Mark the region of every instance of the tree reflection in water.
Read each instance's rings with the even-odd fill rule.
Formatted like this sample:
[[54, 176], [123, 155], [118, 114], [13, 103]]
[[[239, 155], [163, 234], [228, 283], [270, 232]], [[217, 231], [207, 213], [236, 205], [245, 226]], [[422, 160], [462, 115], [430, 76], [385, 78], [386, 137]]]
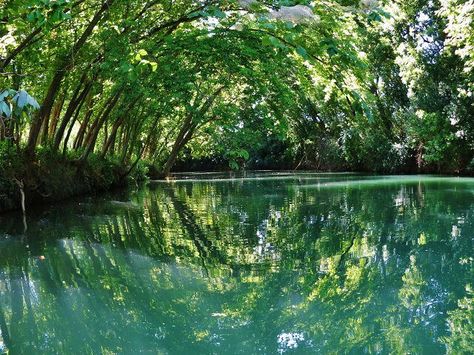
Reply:
[[22, 220], [11, 214], [0, 218], [0, 353], [8, 348], [12, 353], [135, 353], [140, 351], [158, 353], [258, 353], [350, 351], [354, 352], [405, 353], [473, 352], [473, 291], [474, 180], [421, 177], [384, 178], [343, 175], [279, 174], [275, 176], [264, 174], [252, 179], [182, 181], [155, 183], [135, 191], [115, 193], [101, 198], [90, 198], [54, 206], [29, 216], [29, 228], [24, 234]]

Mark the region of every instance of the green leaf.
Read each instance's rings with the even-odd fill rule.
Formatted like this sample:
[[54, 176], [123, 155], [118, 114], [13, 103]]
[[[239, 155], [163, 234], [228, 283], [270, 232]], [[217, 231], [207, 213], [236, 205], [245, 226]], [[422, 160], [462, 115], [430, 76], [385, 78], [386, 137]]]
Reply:
[[308, 54], [305, 48], [304, 48], [300, 46], [299, 45], [296, 49], [296, 51], [302, 58], [307, 59], [308, 59]]
[[370, 107], [369, 106], [365, 101], [361, 101], [361, 104], [363, 111], [369, 122], [373, 122], [374, 119], [372, 111]]
[[262, 45], [267, 46], [272, 46], [272, 43], [270, 39], [272, 37], [268, 36], [264, 36], [266, 37], [263, 37], [261, 41], [262, 41]]
[[239, 167], [238, 163], [232, 160], [233, 161], [229, 161], [229, 167], [233, 170], [238, 170], [239, 168]]
[[377, 12], [374, 11], [372, 12], [368, 15], [368, 20], [371, 21], [379, 22], [383, 20], [382, 19], [381, 15]]
[[274, 37], [270, 37], [270, 41], [273, 46], [279, 48], [286, 48], [286, 47], [279, 39]]
[[249, 152], [246, 150], [242, 149], [240, 152], [241, 157], [246, 160], [248, 160], [250, 157]]
[[271, 23], [266, 23], [261, 26], [266, 29], [275, 30], [276, 27], [275, 24]]
[[335, 55], [339, 52], [338, 48], [336, 46], [330, 45], [329, 47], [328, 45], [327, 52], [330, 57], [331, 57]]
[[225, 18], [226, 16], [226, 14], [217, 7], [213, 7], [209, 12], [211, 16], [221, 19]]

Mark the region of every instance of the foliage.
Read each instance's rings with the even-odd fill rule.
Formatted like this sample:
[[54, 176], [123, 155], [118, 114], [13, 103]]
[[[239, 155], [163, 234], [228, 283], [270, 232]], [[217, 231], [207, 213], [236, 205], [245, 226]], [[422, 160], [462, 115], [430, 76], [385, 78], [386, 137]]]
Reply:
[[253, 1], [210, 1], [178, 0], [167, 5], [154, 1], [126, 0], [33, 1], [9, 0], [0, 9], [0, 118], [0, 140], [9, 141], [28, 156], [33, 165], [42, 149], [47, 149], [83, 163], [88, 160], [113, 160], [126, 172], [131, 172], [149, 161], [161, 176], [168, 175], [178, 164], [181, 170], [190, 161], [215, 162], [215, 167], [238, 169], [249, 167], [308, 168], [324, 170], [353, 170], [382, 172], [427, 171], [466, 173], [474, 156], [472, 24], [473, 1], [459, 0], [405, 2], [332, 0], [323, 2]]

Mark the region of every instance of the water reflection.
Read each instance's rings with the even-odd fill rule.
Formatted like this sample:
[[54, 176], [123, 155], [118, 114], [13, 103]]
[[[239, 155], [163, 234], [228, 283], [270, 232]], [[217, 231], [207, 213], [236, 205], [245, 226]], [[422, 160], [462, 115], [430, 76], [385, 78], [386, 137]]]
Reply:
[[0, 218], [0, 353], [7, 348], [13, 353], [225, 353], [344, 352], [407, 353], [474, 352], [473, 236], [474, 180], [427, 177], [407, 177], [387, 178], [344, 175], [280, 174], [275, 178], [268, 174], [260, 174], [253, 179], [222, 180], [222, 176], [207, 175], [205, 180], [188, 179], [167, 183], [153, 183], [147, 188], [58, 205], [29, 216], [29, 229], [24, 233], [21, 219], [11, 214]]

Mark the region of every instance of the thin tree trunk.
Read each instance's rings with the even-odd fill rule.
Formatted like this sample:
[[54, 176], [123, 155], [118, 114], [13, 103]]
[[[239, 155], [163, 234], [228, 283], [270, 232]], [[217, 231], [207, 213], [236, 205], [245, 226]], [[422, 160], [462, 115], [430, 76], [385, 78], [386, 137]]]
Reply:
[[88, 83], [84, 88], [81, 93], [77, 96], [72, 98], [69, 104], [65, 114], [59, 127], [56, 134], [53, 146], [54, 151], [58, 150], [65, 131], [68, 124], [70, 120], [74, 113], [77, 109], [83, 102], [87, 96], [89, 92], [92, 87], [92, 83]]
[[115, 121], [113, 125], [109, 136], [103, 147], [101, 154], [101, 157], [104, 158], [108, 151], [110, 147], [115, 140], [116, 135], [119, 128], [125, 120], [126, 116], [130, 110], [129, 110], [123, 114], [119, 119]]
[[56, 104], [54, 110], [53, 108], [52, 121], [48, 133], [49, 137], [54, 137], [61, 112], [64, 105], [65, 99], [65, 94], [63, 94], [60, 99], [59, 103]]
[[108, 106], [110, 102], [110, 99], [106, 104], [102, 106], [99, 112], [90, 126], [87, 130], [87, 134], [85, 134], [85, 136], [83, 146], [86, 147], [91, 141], [94, 132], [104, 112]]
[[137, 156], [136, 160], [132, 163], [130, 167], [127, 171], [122, 177], [122, 179], [126, 177], [131, 173], [138, 163], [142, 157], [143, 154], [145, 150], [150, 143], [151, 139], [151, 135], [149, 135], [145, 143]]
[[82, 146], [84, 138], [84, 134], [86, 130], [93, 112], [92, 108], [89, 108], [89, 109], [84, 118], [83, 122], [82, 122], [79, 130], [73, 145], [73, 148], [76, 150], [80, 148]]
[[95, 14], [79, 39], [73, 46], [68, 55], [60, 61], [58, 68], [56, 70], [42, 105], [37, 115], [35, 116], [31, 125], [26, 151], [28, 155], [33, 156], [35, 151], [36, 146], [41, 127], [44, 121], [50, 114], [56, 95], [60, 88], [63, 79], [73, 66], [73, 55], [77, 53], [83, 46], [92, 33], [94, 28], [102, 18], [104, 13], [108, 10], [115, 0], [106, 0]]
[[140, 132], [141, 122], [137, 121], [136, 121], [134, 125], [131, 126], [129, 137], [127, 144], [125, 148], [123, 157], [122, 158], [122, 164], [126, 164], [130, 159], [133, 153], [133, 149], [135, 145]]
[[129, 124], [123, 135], [122, 144], [122, 151], [121, 162], [124, 163], [125, 161], [128, 149], [128, 145], [132, 129], [133, 128], [131, 124]]
[[[191, 139], [195, 129], [196, 129], [198, 123], [193, 123], [193, 117], [194, 113], [192, 111], [186, 118], [184, 123], [180, 131], [171, 151], [170, 155], [163, 168], [162, 173], [164, 177], [168, 176], [171, 170], [175, 163], [177, 158], [180, 151], [189, 141]], [[197, 117], [203, 117], [206, 113], [212, 106], [215, 100], [220, 94], [223, 90], [225, 86], [221, 86], [210, 96], [196, 112]]]
[[187, 135], [192, 125], [192, 115], [188, 115], [176, 139], [169, 156], [163, 168], [162, 173], [164, 177], [168, 176], [171, 170], [175, 163], [179, 153], [184, 144], [184, 139]]
[[50, 116], [47, 116], [44, 121], [42, 127], [42, 134], [39, 138], [39, 144], [46, 144], [48, 141], [48, 136], [49, 126]]
[[5, 58], [5, 60], [1, 63], [0, 68], [0, 72], [4, 70], [16, 56], [30, 44], [36, 35], [40, 33], [43, 27], [39, 27], [34, 30]]
[[94, 130], [93, 130], [91, 138], [84, 153], [83, 154], [80, 159], [81, 161], [85, 161], [89, 155], [94, 149], [95, 145], [99, 132], [103, 125], [105, 121], [117, 103], [123, 91], [121, 88], [114, 96], [107, 106], [101, 117], [98, 119], [97, 124]]
[[68, 142], [73, 128], [78, 118], [81, 111], [82, 105], [84, 104], [85, 100], [82, 100], [76, 110], [75, 114], [68, 130], [66, 136], [64, 140], [63, 146], [63, 150], [62, 155], [65, 156], [67, 149]]

